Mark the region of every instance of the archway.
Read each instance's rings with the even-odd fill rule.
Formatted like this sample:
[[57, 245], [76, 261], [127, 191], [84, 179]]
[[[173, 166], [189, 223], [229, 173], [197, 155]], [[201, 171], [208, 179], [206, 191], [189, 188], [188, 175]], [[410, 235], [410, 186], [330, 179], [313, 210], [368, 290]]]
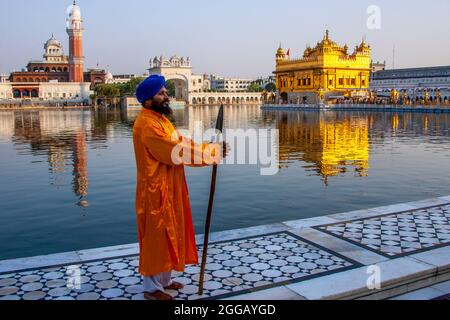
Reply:
[[192, 104], [195, 105], [196, 105], [197, 101], [197, 99], [195, 98], [192, 99]]
[[30, 95], [30, 93], [28, 89], [26, 89], [22, 91], [22, 97], [29, 97]]
[[286, 92], [282, 92], [280, 95], [280, 97], [283, 103], [287, 103], [288, 99], [288, 94]]
[[[178, 101], [183, 101], [189, 104], [189, 85], [187, 77], [181, 74], [176, 74], [168, 75], [163, 73], [162, 75], [166, 78], [167, 85], [169, 92], [170, 96]], [[200, 98], [195, 101], [200, 104], [201, 100]]]
[[31, 92], [31, 97], [33, 98], [37, 98], [38, 96], [38, 91], [35, 89], [34, 88]]
[[13, 91], [13, 97], [16, 98], [21, 98], [21, 94], [20, 90], [16, 89], [14, 90]]

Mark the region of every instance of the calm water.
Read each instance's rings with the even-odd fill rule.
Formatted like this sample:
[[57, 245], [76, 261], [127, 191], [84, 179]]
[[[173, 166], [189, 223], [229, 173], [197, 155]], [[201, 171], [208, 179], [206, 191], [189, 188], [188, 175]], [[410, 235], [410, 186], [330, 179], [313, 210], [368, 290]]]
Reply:
[[[258, 106], [226, 106], [225, 121], [226, 128], [276, 128], [280, 130], [280, 172], [273, 176], [261, 176], [257, 165], [237, 165], [221, 166], [219, 173], [212, 231], [219, 231], [324, 215], [340, 212], [446, 195], [450, 195], [450, 115], [399, 114], [359, 112], [336, 113], [332, 112], [262, 112]], [[119, 112], [59, 111], [10, 112], [6, 111], [0, 113], [0, 260], [5, 259], [137, 242], [134, 210], [135, 166], [132, 142], [132, 127], [138, 111]], [[209, 193], [210, 168], [193, 169], [187, 168], [188, 181], [196, 231], [202, 234]], [[218, 107], [205, 107], [196, 109], [176, 110], [175, 117], [179, 128], [191, 129], [196, 120], [202, 120], [207, 125], [214, 123]]]

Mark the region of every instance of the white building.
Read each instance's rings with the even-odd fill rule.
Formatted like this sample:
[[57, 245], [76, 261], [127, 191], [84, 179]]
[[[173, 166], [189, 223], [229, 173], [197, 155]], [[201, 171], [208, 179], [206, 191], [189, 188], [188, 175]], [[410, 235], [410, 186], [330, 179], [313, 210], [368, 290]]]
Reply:
[[90, 83], [53, 83], [50, 82], [46, 83], [40, 83], [39, 90], [39, 98], [49, 101], [54, 100], [62, 100], [81, 103], [85, 101], [90, 99], [92, 92], [90, 89]]
[[211, 90], [211, 83], [210, 79], [208, 75], [204, 74], [205, 75], [193, 75], [191, 76], [192, 86], [190, 92], [200, 93], [202, 92], [206, 92], [210, 90]]
[[136, 74], [125, 74], [121, 75], [113, 75], [111, 80], [107, 83], [118, 84], [123, 84], [128, 82], [136, 78], [144, 78], [148, 77], [148, 74], [144, 74], [140, 75]]
[[[180, 58], [175, 55], [168, 59], [161, 56], [150, 60], [150, 65], [149, 74], [152, 75], [156, 74], [164, 76], [167, 80], [175, 84], [175, 99], [189, 105], [238, 104], [259, 104], [263, 102], [263, 97], [261, 93], [253, 93], [245, 92], [247, 87], [254, 80], [244, 79], [235, 79], [231, 90], [229, 84], [228, 92], [211, 92], [212, 82], [219, 77], [205, 75], [197, 75], [193, 74], [190, 58]], [[135, 97], [128, 97], [122, 102], [126, 106], [140, 106]]]
[[194, 75], [193, 72], [191, 62], [189, 57], [186, 58], [182, 57], [180, 58], [175, 55], [168, 59], [164, 58], [163, 56], [157, 57], [150, 61], [149, 75], [158, 74], [163, 75], [168, 80], [173, 81], [175, 88], [175, 98], [180, 101], [189, 102], [189, 94], [192, 93], [208, 92], [211, 88], [211, 83], [208, 76], [204, 75]]
[[211, 89], [218, 91], [229, 92], [243, 92], [247, 91], [249, 86], [255, 81], [254, 79], [232, 78], [228, 78], [220, 77], [213, 75], [211, 77]]
[[5, 83], [9, 82], [9, 75], [4, 74], [0, 74], [0, 83]]
[[450, 100], [450, 66], [442, 66], [440, 67], [433, 67], [415, 68], [401, 69], [383, 70], [373, 73], [370, 85], [370, 89], [378, 93], [385, 93], [387, 96], [392, 90], [396, 90], [400, 92], [406, 93], [406, 97], [409, 99], [419, 100], [427, 95], [430, 97], [435, 98], [440, 96], [443, 99]]
[[13, 92], [11, 84], [6, 82], [4, 83], [0, 83], [0, 100], [8, 100], [13, 98]]

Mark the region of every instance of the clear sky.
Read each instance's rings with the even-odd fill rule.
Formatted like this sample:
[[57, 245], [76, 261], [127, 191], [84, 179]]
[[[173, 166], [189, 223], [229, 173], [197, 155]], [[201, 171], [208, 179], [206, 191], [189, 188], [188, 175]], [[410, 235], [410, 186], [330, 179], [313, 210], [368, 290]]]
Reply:
[[[85, 24], [84, 51], [86, 58], [86, 67], [94, 67], [98, 64], [114, 73], [143, 73], [148, 67], [148, 62], [151, 57], [163, 55], [169, 57], [175, 53], [179, 56], [190, 56], [196, 73], [214, 73], [226, 76], [247, 77], [268, 76], [274, 69], [274, 55], [280, 41], [285, 49], [290, 48], [293, 56], [300, 56], [308, 42], [313, 45], [322, 38], [326, 26], [330, 29], [331, 38], [341, 44], [347, 43], [351, 49], [365, 37], [373, 49], [372, 54], [374, 60], [386, 61], [391, 69], [393, 62], [393, 48], [395, 44], [395, 67], [450, 65], [449, 17], [450, 0], [419, 0], [343, 0], [339, 1], [325, 0], [302, 1], [296, 0], [191, 0], [154, 1], [150, 0], [78, 0]], [[0, 0], [0, 73], [7, 73], [24, 68], [30, 59], [41, 59], [43, 52], [43, 44], [53, 33], [63, 44], [68, 55], [68, 43], [65, 28], [66, 10], [72, 0]], [[378, 5], [381, 10], [381, 30], [369, 30], [366, 23], [369, 16], [366, 12], [369, 5]]]

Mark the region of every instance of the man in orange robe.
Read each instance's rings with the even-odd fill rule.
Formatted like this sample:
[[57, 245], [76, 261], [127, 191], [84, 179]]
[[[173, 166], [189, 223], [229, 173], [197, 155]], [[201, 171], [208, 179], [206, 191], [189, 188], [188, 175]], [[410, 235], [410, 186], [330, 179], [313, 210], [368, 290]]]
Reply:
[[[183, 284], [171, 281], [171, 274], [172, 270], [184, 272], [185, 265], [198, 264], [198, 256], [187, 185], [185, 175], [184, 165], [199, 167], [215, 164], [220, 162], [222, 158], [222, 146], [218, 144], [198, 144], [179, 134], [167, 116], [172, 113], [169, 103], [169, 99], [165, 84], [165, 79], [161, 76], [152, 76], [141, 82], [136, 91], [136, 95], [143, 108], [134, 124], [133, 137], [137, 169], [136, 212], [137, 218], [139, 244], [140, 248], [139, 271], [143, 277], [144, 293], [145, 298], [149, 300], [174, 300], [171, 296], [163, 291], [167, 289], [183, 289]], [[185, 160], [190, 157], [190, 161]]]

